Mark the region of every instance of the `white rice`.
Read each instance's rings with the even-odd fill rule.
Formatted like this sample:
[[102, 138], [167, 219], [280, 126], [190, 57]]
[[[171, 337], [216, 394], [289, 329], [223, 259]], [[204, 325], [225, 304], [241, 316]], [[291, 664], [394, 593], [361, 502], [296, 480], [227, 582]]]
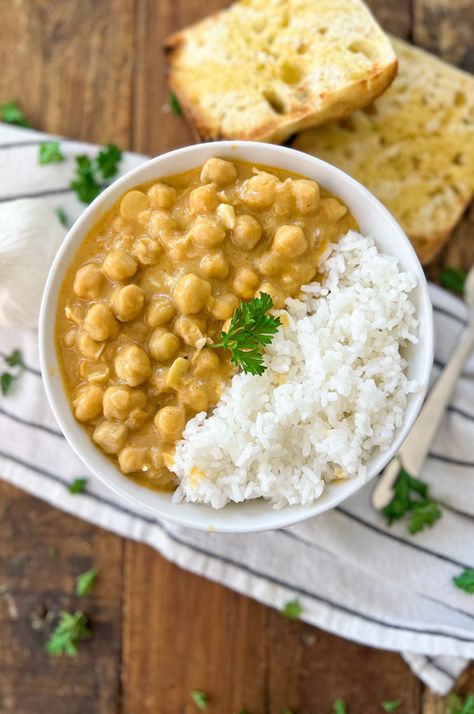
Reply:
[[290, 504], [309, 505], [320, 497], [327, 483], [337, 478], [365, 476], [365, 465], [375, 448], [387, 449], [403, 420], [408, 395], [417, 390], [418, 385], [406, 377], [407, 362], [402, 349], [410, 342], [417, 343], [417, 324], [414, 307], [409, 295], [416, 285], [415, 275], [400, 271], [396, 259], [379, 253], [372, 239], [349, 231], [324, 257], [322, 264], [325, 276], [322, 282], [303, 286], [301, 300], [287, 299], [286, 310], [278, 311], [283, 325], [265, 352], [266, 371], [261, 377], [240, 373], [234, 376], [211, 415], [200, 413], [187, 423], [182, 439], [177, 445], [173, 470], [181, 481], [173, 499], [207, 503], [218, 509], [230, 502], [262, 497], [270, 500], [277, 509]]

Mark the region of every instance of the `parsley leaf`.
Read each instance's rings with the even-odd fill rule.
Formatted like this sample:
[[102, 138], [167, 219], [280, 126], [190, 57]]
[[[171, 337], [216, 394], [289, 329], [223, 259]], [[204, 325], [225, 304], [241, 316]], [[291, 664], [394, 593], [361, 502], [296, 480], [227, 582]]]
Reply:
[[24, 364], [21, 351], [19, 349], [15, 349], [10, 355], [5, 358], [6, 363], [11, 367], [19, 366], [22, 369], [26, 368]]
[[97, 170], [101, 173], [104, 179], [110, 178], [116, 175], [118, 170], [118, 165], [122, 158], [122, 151], [114, 143], [109, 143], [107, 146], [102, 148], [99, 152], [96, 159]]
[[10, 368], [18, 368], [14, 373], [6, 371], [0, 375], [0, 389], [3, 396], [6, 396], [10, 391], [14, 383], [19, 377], [25, 366], [20, 349], [16, 349], [9, 355], [5, 357], [5, 361]]
[[345, 701], [341, 698], [338, 698], [334, 701], [333, 706], [333, 714], [346, 714], [347, 708], [346, 710], [346, 705]]
[[283, 607], [281, 611], [284, 616], [290, 619], [298, 619], [303, 612], [303, 608], [300, 603], [298, 599], [294, 599], [287, 602]]
[[71, 494], [77, 494], [82, 493], [86, 490], [87, 479], [83, 478], [76, 478], [69, 484], [68, 489]]
[[169, 98], [169, 105], [172, 112], [174, 114], [177, 116], [183, 116], [183, 111], [178, 99], [174, 93], [170, 93]]
[[61, 224], [65, 227], [67, 227], [68, 223], [67, 215], [66, 214], [63, 208], [59, 207], [56, 211], [57, 216]]
[[294, 711], [288, 708], [285, 708], [282, 713], [283, 714], [295, 714], [292, 712]]
[[439, 505], [429, 497], [429, 491], [428, 484], [410, 475], [402, 466], [394, 486], [394, 496], [388, 505], [382, 510], [390, 525], [407, 514], [409, 518], [408, 531], [412, 534], [418, 533], [426, 527], [431, 526], [441, 517], [442, 513]]
[[84, 203], [90, 203], [99, 195], [101, 188], [95, 177], [93, 162], [87, 155], [80, 155], [76, 157], [76, 179], [69, 185], [76, 193], [80, 201]]
[[467, 568], [459, 575], [453, 578], [454, 585], [459, 588], [470, 594], [474, 594], [474, 568]]
[[440, 281], [443, 286], [444, 287], [458, 293], [463, 294], [467, 272], [461, 268], [451, 267], [445, 267], [440, 274]]
[[80, 574], [76, 579], [76, 583], [75, 594], [78, 596], [86, 596], [90, 594], [95, 584], [97, 577], [99, 571], [95, 568], [91, 568], [91, 569]]
[[3, 396], [6, 396], [10, 391], [15, 379], [13, 374], [5, 372], [0, 375], [0, 386]]
[[274, 317], [266, 314], [273, 306], [273, 301], [270, 295], [262, 292], [258, 298], [254, 298], [248, 302], [244, 302], [235, 310], [227, 333], [221, 331], [220, 342], [209, 346], [216, 348], [223, 347], [231, 352], [231, 361], [242, 368], [244, 372], [256, 375], [262, 375], [266, 368], [263, 362], [262, 348], [271, 342], [281, 323], [279, 317]]
[[447, 708], [446, 710], [447, 714], [474, 714], [474, 694], [471, 693], [466, 696], [464, 703], [461, 699], [457, 694], [453, 694], [448, 697], [447, 702]]
[[401, 700], [392, 700], [390, 701], [385, 701], [381, 703], [382, 708], [387, 712], [392, 712], [397, 710], [401, 705]]
[[13, 100], [0, 105], [0, 120], [6, 123], [24, 127], [29, 127], [31, 126], [26, 117], [23, 111], [17, 102]]
[[192, 690], [191, 693], [191, 697], [194, 703], [195, 703], [199, 710], [203, 711], [207, 710], [208, 699], [208, 695], [204, 691], [198, 690]]
[[49, 141], [51, 142], [41, 143], [39, 147], [38, 159], [39, 165], [44, 165], [52, 163], [56, 163], [64, 161], [64, 156], [61, 151], [59, 141]]
[[71, 656], [77, 655], [77, 643], [90, 638], [92, 633], [88, 627], [88, 623], [87, 618], [82, 611], [78, 611], [71, 613], [61, 611], [59, 622], [46, 645], [46, 650], [49, 654], [57, 656], [64, 654]]

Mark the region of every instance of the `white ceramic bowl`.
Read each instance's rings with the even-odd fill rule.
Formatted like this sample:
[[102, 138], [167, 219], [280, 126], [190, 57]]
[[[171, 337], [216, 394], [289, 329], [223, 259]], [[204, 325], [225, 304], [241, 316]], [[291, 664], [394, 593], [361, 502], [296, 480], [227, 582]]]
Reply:
[[419, 321], [419, 344], [409, 348], [409, 377], [417, 380], [422, 387], [418, 393], [410, 396], [403, 426], [388, 451], [374, 453], [368, 465], [368, 479], [375, 477], [396, 453], [418, 414], [427, 388], [432, 358], [432, 311], [424, 275], [414, 250], [399, 225], [381, 203], [356, 181], [338, 169], [309, 155], [281, 146], [251, 142], [219, 142], [190, 146], [170, 152], [149, 161], [118, 180], [101, 194], [85, 211], [68, 233], [50, 271], [43, 298], [40, 317], [40, 355], [45, 388], [55, 416], [69, 443], [91, 472], [121, 496], [138, 504], [156, 516], [185, 526], [224, 532], [244, 532], [284, 527], [316, 515], [333, 507], [357, 491], [364, 483], [357, 478], [329, 485], [319, 500], [312, 507], [293, 506], [278, 510], [262, 499], [227, 506], [217, 511], [208, 506], [188, 503], [172, 504], [171, 495], [151, 491], [136, 484], [122, 474], [114, 464], [94, 446], [85, 430], [74, 418], [63, 387], [54, 341], [55, 319], [59, 292], [66, 270], [87, 232], [124, 192], [140, 184], [184, 171], [200, 165], [209, 157], [216, 156], [254, 162], [295, 172], [314, 179], [343, 200], [359, 223], [362, 233], [373, 236], [380, 250], [397, 258], [402, 268], [414, 272], [419, 284], [413, 296]]

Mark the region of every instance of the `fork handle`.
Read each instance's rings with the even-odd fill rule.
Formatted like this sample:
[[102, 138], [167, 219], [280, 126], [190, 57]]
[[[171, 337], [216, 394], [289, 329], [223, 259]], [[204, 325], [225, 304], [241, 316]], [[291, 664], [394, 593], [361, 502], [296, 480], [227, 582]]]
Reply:
[[474, 346], [474, 319], [469, 324], [459, 341], [455, 350], [431, 391], [414, 425], [402, 445], [397, 455], [386, 467], [379, 478], [373, 491], [371, 499], [374, 507], [379, 510], [385, 507], [393, 497], [393, 486], [402, 463], [408, 472], [415, 476], [419, 474], [426, 458], [464, 364]]

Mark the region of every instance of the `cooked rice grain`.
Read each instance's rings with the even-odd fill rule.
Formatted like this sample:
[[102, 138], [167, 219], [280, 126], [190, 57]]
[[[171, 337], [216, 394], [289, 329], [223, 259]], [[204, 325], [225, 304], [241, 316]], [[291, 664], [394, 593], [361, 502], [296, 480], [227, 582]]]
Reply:
[[400, 270], [396, 259], [379, 253], [373, 239], [350, 232], [332, 247], [322, 260], [323, 282], [303, 286], [301, 299], [287, 299], [286, 310], [277, 311], [284, 323], [265, 354], [266, 371], [261, 377], [240, 373], [234, 376], [211, 415], [200, 413], [188, 422], [182, 439], [177, 445], [173, 469], [181, 482], [173, 499], [207, 503], [218, 509], [230, 501], [236, 502], [261, 497], [269, 499], [277, 509], [290, 504], [310, 505], [319, 498], [328, 482], [343, 477], [366, 476], [365, 464], [375, 449], [387, 449], [393, 440], [395, 432], [402, 424], [409, 394], [417, 390], [418, 385], [406, 377], [407, 362], [402, 353], [409, 342], [417, 343], [417, 324], [414, 307], [409, 295], [416, 285], [415, 275]]

